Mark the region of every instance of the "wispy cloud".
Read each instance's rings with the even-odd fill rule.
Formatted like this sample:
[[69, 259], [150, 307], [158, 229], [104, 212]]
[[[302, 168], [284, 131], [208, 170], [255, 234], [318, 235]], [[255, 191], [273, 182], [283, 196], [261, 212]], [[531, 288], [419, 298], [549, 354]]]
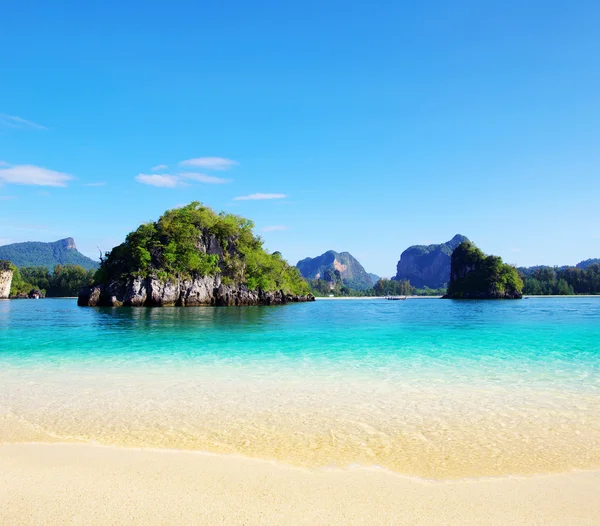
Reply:
[[154, 166], [150, 169], [153, 171], [163, 171], [168, 169], [168, 165], [164, 164], [161, 164]]
[[104, 186], [107, 184], [104, 182], [93, 182], [91, 183], [87, 183], [82, 186], [91, 187], [99, 187]]
[[270, 226], [266, 226], [262, 228], [263, 233], [264, 232], [268, 232], [283, 231], [288, 230], [291, 228], [289, 226], [281, 225], [272, 225]]
[[173, 188], [181, 185], [182, 184], [179, 178], [175, 176], [171, 175], [153, 174], [140, 174], [135, 177], [136, 181], [140, 183], [158, 187]]
[[521, 248], [511, 248], [511, 252], [521, 252]]
[[67, 182], [73, 179], [73, 177], [65, 173], [60, 172], [32, 165], [18, 165], [5, 168], [0, 168], [0, 183], [38, 186], [67, 187]]
[[229, 182], [229, 180], [218, 177], [208, 175], [200, 173], [188, 172], [183, 173], [179, 174], [180, 177], [191, 180], [203, 183], [210, 184], [221, 184]]
[[10, 164], [5, 161], [0, 160], [0, 167], [3, 166], [10, 166], [8, 165]]
[[2, 246], [11, 243], [11, 239], [9, 238], [0, 238], [0, 246]]
[[134, 178], [135, 180], [141, 183], [159, 187], [173, 188], [183, 186], [187, 186], [192, 182], [207, 184], [222, 184], [230, 182], [229, 180], [196, 172], [182, 172], [184, 173], [172, 174], [140, 174]]
[[179, 162], [181, 166], [191, 166], [203, 168], [211, 170], [228, 170], [234, 166], [240, 164], [237, 162], [229, 159], [217, 157], [202, 157], [198, 158], [190, 159]]
[[256, 193], [251, 195], [241, 196], [236, 197], [233, 199], [237, 201], [256, 200], [263, 200], [282, 199], [288, 197], [286, 194], [276, 193]]
[[31, 121], [22, 118], [18, 116], [13, 116], [4, 114], [0, 114], [0, 124], [8, 127], [15, 128], [29, 128], [39, 130], [46, 130], [46, 127]]
[[16, 197], [15, 196], [5, 195], [0, 195], [0, 201], [7, 201], [16, 199]]

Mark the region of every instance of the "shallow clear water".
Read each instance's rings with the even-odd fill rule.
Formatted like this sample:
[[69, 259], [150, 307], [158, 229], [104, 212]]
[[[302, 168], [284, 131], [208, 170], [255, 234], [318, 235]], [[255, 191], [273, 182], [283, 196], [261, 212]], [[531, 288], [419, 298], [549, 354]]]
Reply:
[[72, 441], [131, 446], [182, 448], [249, 455], [308, 466], [379, 465], [406, 474], [431, 478], [536, 473], [600, 467], [600, 298], [541, 298], [518, 301], [457, 302], [428, 299], [401, 301], [369, 300], [325, 301], [276, 307], [128, 309], [78, 308], [74, 300], [0, 301], [0, 442], [31, 441]]

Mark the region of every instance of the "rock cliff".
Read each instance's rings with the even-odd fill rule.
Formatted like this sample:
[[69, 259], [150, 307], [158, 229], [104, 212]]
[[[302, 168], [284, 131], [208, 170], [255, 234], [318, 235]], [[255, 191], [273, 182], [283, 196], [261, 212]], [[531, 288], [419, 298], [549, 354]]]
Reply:
[[282, 290], [275, 291], [251, 290], [244, 285], [226, 285], [222, 283], [221, 276], [212, 276], [196, 277], [192, 279], [173, 279], [165, 281], [152, 277], [131, 279], [127, 281], [113, 281], [107, 284], [97, 285], [82, 290], [78, 299], [78, 306], [108, 306], [112, 307], [129, 306], [137, 307], [146, 306], [217, 306], [276, 305], [289, 303], [314, 301], [314, 295], [297, 295], [287, 294]]
[[9, 297], [10, 293], [13, 275], [13, 272], [10, 265], [9, 261], [0, 261], [0, 299], [5, 299]]
[[374, 282], [370, 274], [368, 274], [358, 260], [349, 253], [345, 252], [338, 253], [332, 250], [330, 250], [321, 255], [314, 258], [306, 258], [298, 262], [296, 266], [300, 271], [304, 278], [311, 280], [318, 279], [323, 279], [327, 281], [333, 281], [333, 279], [328, 279], [328, 276], [333, 277], [335, 271], [339, 272], [343, 284], [352, 289], [359, 290], [366, 290], [372, 288]]
[[450, 241], [441, 244], [423, 245], [419, 245], [411, 246], [402, 253], [400, 260], [397, 265], [397, 273], [394, 279], [399, 281], [406, 280], [410, 281], [411, 285], [417, 288], [422, 288], [427, 287], [434, 289], [445, 287], [449, 281], [450, 277], [450, 259], [454, 249], [463, 242], [468, 240], [465, 236], [457, 234]]

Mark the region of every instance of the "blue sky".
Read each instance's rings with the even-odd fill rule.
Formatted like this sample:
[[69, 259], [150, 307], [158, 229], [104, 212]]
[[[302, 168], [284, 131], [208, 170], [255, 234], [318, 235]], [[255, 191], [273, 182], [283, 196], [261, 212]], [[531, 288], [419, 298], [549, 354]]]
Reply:
[[370, 272], [392, 276], [400, 254], [409, 244], [443, 242], [460, 232], [486, 250], [518, 265], [572, 264], [589, 257], [600, 257], [600, 31], [599, 2], [513, 1], [498, 2], [290, 1], [249, 2], [11, 2], [3, 5], [0, 40], [0, 243], [74, 237], [81, 251], [93, 257], [117, 244], [142, 221], [155, 219], [166, 209], [194, 200], [251, 218], [270, 250], [280, 250], [290, 262], [331, 249], [352, 252]]

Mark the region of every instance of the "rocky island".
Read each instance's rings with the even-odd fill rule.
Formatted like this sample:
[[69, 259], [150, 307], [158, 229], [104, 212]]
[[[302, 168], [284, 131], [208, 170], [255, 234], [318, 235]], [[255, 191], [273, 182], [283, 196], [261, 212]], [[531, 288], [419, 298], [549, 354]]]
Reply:
[[196, 201], [186, 206], [168, 211], [155, 222], [143, 224], [127, 236], [125, 242], [104, 255], [92, 286], [81, 290], [78, 300], [79, 306], [129, 306], [270, 305], [315, 300], [298, 270], [287, 263], [278, 252], [270, 254], [262, 246], [262, 240], [253, 234], [251, 221], [235, 215], [215, 212]]
[[487, 256], [475, 245], [469, 241], [463, 241], [453, 252], [451, 258], [451, 271], [448, 292], [445, 298], [454, 299], [522, 299], [523, 282], [516, 268], [503, 262], [499, 256]]
[[0, 299], [5, 299], [9, 298], [10, 294], [11, 287], [13, 275], [13, 268], [10, 262], [4, 260], [0, 260]]

